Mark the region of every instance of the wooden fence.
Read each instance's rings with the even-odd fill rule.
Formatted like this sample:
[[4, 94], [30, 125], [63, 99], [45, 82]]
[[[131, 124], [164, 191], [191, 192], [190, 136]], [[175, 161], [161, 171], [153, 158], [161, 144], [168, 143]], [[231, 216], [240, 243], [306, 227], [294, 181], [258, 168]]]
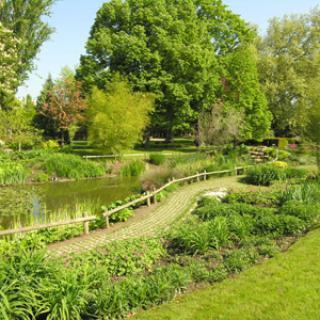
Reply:
[[[111, 215], [120, 211], [131, 207], [138, 204], [150, 206], [152, 202], [153, 203], [157, 203], [157, 199], [156, 197], [159, 193], [173, 184], [185, 182], [198, 182], [202, 180], [206, 180], [210, 176], [225, 174], [229, 173], [233, 174], [238, 175], [243, 173], [245, 168], [250, 167], [248, 166], [244, 167], [237, 167], [231, 170], [227, 170], [208, 172], [198, 173], [194, 175], [178, 179], [172, 179], [167, 183], [158, 189], [151, 192], [148, 192], [140, 197], [123, 205], [117, 207], [113, 209], [105, 211], [102, 216], [106, 219], [106, 227], [109, 228], [109, 219]], [[62, 226], [78, 224], [83, 223], [84, 227], [84, 233], [85, 235], [89, 234], [89, 223], [96, 220], [98, 216], [89, 216], [71, 220], [56, 222], [48, 224], [41, 224], [33, 226], [28, 227], [24, 227], [16, 229], [11, 229], [0, 231], [0, 236], [5, 236], [35, 231]]]

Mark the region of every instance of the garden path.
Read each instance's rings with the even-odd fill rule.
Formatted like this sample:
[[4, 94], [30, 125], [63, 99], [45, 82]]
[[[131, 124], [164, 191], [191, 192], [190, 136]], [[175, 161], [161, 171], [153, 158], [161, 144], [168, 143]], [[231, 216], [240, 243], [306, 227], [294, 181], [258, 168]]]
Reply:
[[79, 237], [49, 245], [49, 250], [50, 254], [60, 256], [87, 251], [104, 244], [113, 241], [140, 237], [144, 236], [149, 237], [155, 236], [160, 232], [165, 230], [173, 224], [191, 209], [198, 195], [207, 190], [216, 190], [222, 187], [229, 189], [243, 189], [248, 187], [238, 181], [240, 177], [222, 177], [220, 178], [212, 178], [208, 180], [184, 186], [173, 192], [165, 199], [160, 204], [149, 207], [144, 207], [137, 209], [134, 217], [123, 223], [116, 224], [110, 228], [92, 232], [88, 235]]

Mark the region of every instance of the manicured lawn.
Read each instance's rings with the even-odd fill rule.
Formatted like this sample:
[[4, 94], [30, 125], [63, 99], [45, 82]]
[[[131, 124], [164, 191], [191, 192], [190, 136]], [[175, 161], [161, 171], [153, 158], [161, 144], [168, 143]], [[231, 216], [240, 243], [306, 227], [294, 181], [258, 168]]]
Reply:
[[235, 277], [230, 278], [219, 284], [203, 289], [198, 290], [180, 297], [173, 302], [153, 309], [139, 314], [133, 319], [140, 320], [160, 320], [164, 319], [185, 320], [209, 320], [213, 319], [240, 320], [252, 319], [257, 320], [312, 320], [320, 319], [320, 228], [311, 232], [295, 244], [285, 253], [280, 254], [276, 257], [250, 269]]

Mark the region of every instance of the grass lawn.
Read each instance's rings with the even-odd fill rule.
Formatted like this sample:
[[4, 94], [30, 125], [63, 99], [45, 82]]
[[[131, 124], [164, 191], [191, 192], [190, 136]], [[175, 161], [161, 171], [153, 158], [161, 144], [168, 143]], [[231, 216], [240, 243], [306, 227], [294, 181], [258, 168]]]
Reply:
[[219, 284], [181, 296], [171, 303], [160, 306], [149, 311], [140, 313], [133, 318], [137, 320], [160, 320], [164, 319], [185, 320], [209, 320], [213, 319], [242, 320], [250, 319], [291, 320], [307, 320], [320, 319], [320, 228], [311, 232], [295, 244], [285, 253], [280, 254], [276, 257], [249, 269], [236, 277], [228, 279]]

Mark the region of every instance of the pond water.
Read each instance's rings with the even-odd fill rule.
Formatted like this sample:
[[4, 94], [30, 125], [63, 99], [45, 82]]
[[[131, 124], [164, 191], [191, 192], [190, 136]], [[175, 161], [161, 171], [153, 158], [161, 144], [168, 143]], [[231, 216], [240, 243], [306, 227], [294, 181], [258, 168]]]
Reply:
[[116, 178], [91, 179], [78, 181], [50, 183], [35, 185], [28, 185], [0, 188], [0, 229], [5, 229], [41, 223], [64, 220], [70, 218], [74, 218], [86, 215], [95, 214], [101, 211], [101, 206], [106, 206], [114, 201], [124, 199], [128, 196], [140, 192], [140, 186], [139, 179], [135, 178]]

